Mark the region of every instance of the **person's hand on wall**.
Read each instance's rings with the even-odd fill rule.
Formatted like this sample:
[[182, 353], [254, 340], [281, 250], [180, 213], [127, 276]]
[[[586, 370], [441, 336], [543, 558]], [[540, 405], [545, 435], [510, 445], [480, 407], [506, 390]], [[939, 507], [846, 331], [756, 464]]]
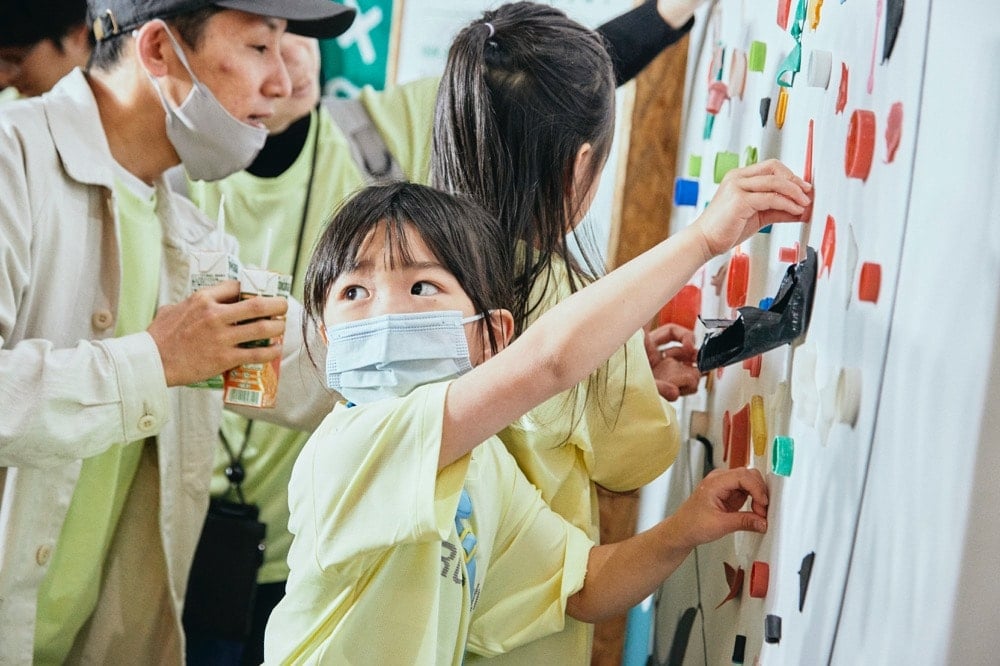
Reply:
[[[701, 375], [697, 368], [697, 349], [694, 344], [694, 336], [692, 331], [677, 324], [670, 323], [658, 327], [646, 333], [645, 344], [647, 355], [659, 393], [666, 400], [673, 401], [682, 396], [693, 394], [697, 390]], [[661, 348], [671, 343], [678, 345]]]
[[666, 23], [675, 29], [684, 26], [694, 13], [706, 0], [657, 0], [657, 11]]

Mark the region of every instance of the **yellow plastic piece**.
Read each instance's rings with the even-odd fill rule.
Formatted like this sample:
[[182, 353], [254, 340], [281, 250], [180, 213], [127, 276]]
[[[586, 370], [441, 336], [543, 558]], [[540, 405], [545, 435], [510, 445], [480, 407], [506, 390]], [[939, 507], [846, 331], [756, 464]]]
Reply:
[[823, 0], [810, 0], [808, 7], [808, 18], [809, 26], [812, 31], [816, 31], [820, 22], [820, 17]]
[[785, 121], [788, 99], [788, 93], [786, 87], [780, 87], [778, 95], [777, 106], [775, 114], [775, 118], [776, 126], [780, 129], [782, 128]]
[[752, 395], [750, 402], [750, 414], [751, 436], [755, 455], [760, 456], [765, 454], [767, 443], [767, 424], [762, 395]]

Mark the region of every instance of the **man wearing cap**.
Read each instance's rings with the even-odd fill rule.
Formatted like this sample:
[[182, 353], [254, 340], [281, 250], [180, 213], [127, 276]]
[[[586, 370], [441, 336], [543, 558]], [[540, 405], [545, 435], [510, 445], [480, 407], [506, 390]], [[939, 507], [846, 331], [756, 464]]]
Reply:
[[[190, 253], [219, 247], [215, 225], [185, 201], [169, 193], [162, 175], [181, 161], [193, 178], [218, 179], [247, 167], [262, 145], [275, 98], [289, 94], [290, 82], [277, 48], [285, 29], [317, 37], [336, 37], [352, 22], [353, 10], [327, 0], [88, 0], [88, 22], [97, 41], [90, 71], [73, 70], [45, 96], [4, 104], [0, 112], [0, 444], [0, 663], [183, 663], [181, 612], [190, 564], [203, 521], [222, 405], [218, 392], [185, 387], [236, 365], [283, 357], [278, 407], [263, 417], [299, 427], [315, 427], [333, 402], [300, 354], [297, 304], [265, 297], [236, 302], [240, 286], [232, 280], [187, 296]], [[244, 347], [239, 344], [262, 339], [279, 340], [284, 332], [284, 344]]]

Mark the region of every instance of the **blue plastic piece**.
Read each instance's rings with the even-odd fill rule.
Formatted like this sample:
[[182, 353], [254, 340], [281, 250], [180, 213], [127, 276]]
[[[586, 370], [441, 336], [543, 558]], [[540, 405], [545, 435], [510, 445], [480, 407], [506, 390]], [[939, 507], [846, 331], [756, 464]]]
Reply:
[[759, 309], [764, 310], [768, 310], [774, 302], [774, 297], [765, 297], [760, 300], [759, 305]]
[[677, 178], [675, 182], [674, 195], [674, 203], [678, 206], [693, 206], [697, 205], [699, 190], [699, 181], [695, 180], [681, 178]]

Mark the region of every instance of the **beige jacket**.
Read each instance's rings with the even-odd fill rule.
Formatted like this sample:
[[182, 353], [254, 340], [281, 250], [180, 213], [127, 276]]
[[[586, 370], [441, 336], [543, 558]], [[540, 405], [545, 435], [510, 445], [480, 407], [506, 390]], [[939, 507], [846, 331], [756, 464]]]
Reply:
[[[0, 664], [28, 664], [32, 658], [37, 592], [71, 500], [83, 459], [114, 445], [150, 438], [112, 544], [97, 609], [77, 640], [71, 662], [180, 664], [183, 660], [182, 606], [190, 565], [205, 513], [222, 406], [218, 391], [167, 387], [157, 348], [146, 332], [114, 339], [121, 275], [113, 184], [113, 163], [91, 90], [81, 71], [74, 71], [44, 97], [9, 103], [0, 110]], [[159, 302], [179, 302], [186, 294], [189, 251], [211, 246], [214, 225], [185, 200], [170, 194], [163, 181], [157, 183], [158, 214], [163, 230]], [[299, 308], [289, 311], [278, 409], [265, 415], [286, 424], [314, 428], [333, 404], [316, 371], [300, 357]]]

